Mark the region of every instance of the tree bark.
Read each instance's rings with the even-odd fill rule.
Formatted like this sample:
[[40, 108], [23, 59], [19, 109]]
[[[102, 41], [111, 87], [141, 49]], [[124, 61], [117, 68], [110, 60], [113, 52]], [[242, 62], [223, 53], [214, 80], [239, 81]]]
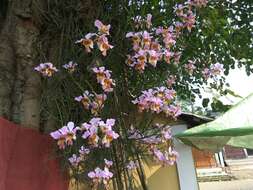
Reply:
[[0, 38], [2, 42], [0, 45], [0, 61], [1, 73], [0, 84], [1, 88], [0, 93], [0, 99], [1, 115], [11, 120], [24, 126], [39, 129], [40, 115], [40, 78], [33, 70], [36, 60], [36, 53], [35, 49], [39, 33], [32, 16], [32, 0], [14, 0], [9, 4], [7, 17], [3, 25], [3, 30], [1, 31]]
[[[37, 43], [41, 45], [46, 44], [45, 51], [46, 60], [52, 62], [59, 62], [59, 53], [61, 49], [59, 42], [58, 44], [60, 38], [59, 33], [52, 33], [52, 29], [47, 30], [48, 24], [42, 21], [49, 22], [52, 16], [62, 13], [62, 9], [54, 9], [52, 13], [47, 5], [54, 2], [39, 0], [4, 0], [8, 6], [6, 13], [4, 17], [0, 14], [0, 89], [0, 115], [8, 119], [27, 127], [31, 127], [36, 129], [40, 129], [41, 119], [40, 121], [41, 109], [41, 77], [33, 70], [34, 66], [39, 64], [39, 55], [43, 55], [39, 50]], [[73, 3], [73, 6], [77, 6], [72, 10], [74, 11], [78, 10], [78, 13], [83, 23], [89, 23], [97, 18], [102, 8], [99, 1], [95, 0], [81, 0], [77, 5]], [[44, 131], [51, 131], [53, 127], [53, 121], [46, 121], [44, 117], [42, 125]], [[43, 34], [47, 36], [47, 38], [42, 38]], [[46, 41], [41, 40], [46, 39]]]

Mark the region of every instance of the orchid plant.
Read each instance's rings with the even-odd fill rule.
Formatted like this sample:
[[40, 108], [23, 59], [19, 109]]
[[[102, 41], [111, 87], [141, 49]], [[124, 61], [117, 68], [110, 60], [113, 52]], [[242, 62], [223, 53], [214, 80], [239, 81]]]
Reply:
[[[71, 79], [82, 92], [76, 95], [72, 99], [84, 112], [78, 112], [79, 118], [83, 118], [83, 113], [85, 112], [87, 120], [77, 120], [78, 126], [71, 121], [65, 121], [67, 125], [50, 133], [51, 137], [56, 140], [60, 153], [74, 172], [74, 176], [84, 176], [85, 180], [89, 179], [92, 189], [98, 189], [102, 187], [108, 190], [112, 185], [114, 189], [133, 189], [133, 173], [137, 173], [143, 189], [147, 189], [143, 167], [144, 158], [150, 158], [163, 166], [169, 166], [175, 164], [179, 156], [173, 144], [173, 137], [170, 126], [162, 124], [154, 124], [148, 120], [141, 122], [135, 122], [130, 118], [135, 116], [135, 105], [140, 114], [150, 114], [149, 118], [156, 114], [162, 114], [171, 119], [176, 119], [181, 113], [180, 103], [177, 97], [177, 92], [174, 88], [178, 79], [169, 69], [165, 72], [167, 80], [159, 86], [152, 86], [148, 89], [144, 89], [136, 94], [131, 93], [127, 81], [132, 79], [127, 74], [135, 75], [139, 77], [145, 77], [145, 71], [155, 70], [159, 67], [167, 66], [183, 74], [187, 73], [192, 78], [198, 68], [198, 60], [190, 59], [182, 62], [183, 48], [180, 42], [181, 36], [190, 34], [196, 25], [196, 15], [197, 9], [207, 6], [207, 0], [189, 0], [182, 4], [177, 4], [174, 11], [176, 18], [170, 26], [157, 26], [152, 23], [153, 16], [148, 13], [145, 17], [137, 16], [132, 18], [133, 26], [132, 31], [125, 33], [126, 41], [129, 47], [125, 56], [125, 63], [115, 63], [119, 64], [125, 64], [124, 73], [118, 78], [114, 78], [118, 76], [111, 70], [107, 69], [108, 65], [102, 61], [118, 50], [110, 43], [112, 26], [95, 19], [94, 25], [97, 31], [88, 33], [82, 38], [76, 41], [85, 52], [85, 56], [93, 56], [93, 63], [89, 65], [84, 73], [78, 71], [82, 66], [72, 61], [62, 66], [67, 71]], [[219, 63], [214, 63], [202, 69], [200, 73], [204, 80], [218, 76], [223, 72], [223, 66]], [[61, 73], [50, 63], [42, 63], [34, 69], [46, 77], [52, 77]], [[89, 75], [90, 81], [85, 80], [87, 89], [83, 89], [81, 84], [76, 81], [75, 76]], [[123, 95], [121, 90], [123, 86], [125, 90]], [[141, 83], [149, 83], [144, 79]], [[117, 81], [124, 81], [123, 84]], [[93, 159], [96, 155], [98, 159]]]

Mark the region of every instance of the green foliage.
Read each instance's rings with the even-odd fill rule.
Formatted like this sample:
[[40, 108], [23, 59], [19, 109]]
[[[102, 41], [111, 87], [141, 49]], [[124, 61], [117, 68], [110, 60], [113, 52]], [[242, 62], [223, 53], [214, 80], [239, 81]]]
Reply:
[[[196, 96], [200, 96], [200, 89], [206, 82], [201, 72], [206, 67], [217, 62], [224, 64], [226, 75], [230, 69], [235, 67], [235, 59], [241, 65], [245, 65], [248, 74], [252, 73], [253, 54], [252, 45], [252, 12], [253, 2], [249, 0], [232, 2], [233, 1], [210, 1], [208, 8], [197, 10], [198, 23], [191, 34], [185, 32], [178, 42], [178, 47], [183, 53], [179, 67], [166, 64], [158, 64], [157, 68], [149, 68], [145, 70], [145, 74], [139, 74], [125, 65], [126, 55], [130, 47], [125, 37], [126, 33], [134, 30], [131, 19], [137, 15], [145, 16], [150, 12], [153, 16], [153, 25], [169, 26], [175, 19], [173, 12], [173, 8], [176, 3], [183, 1], [159, 0], [141, 0], [105, 0], [83, 1], [77, 0], [65, 1], [51, 0], [44, 3], [43, 7], [36, 7], [40, 16], [41, 40], [38, 44], [39, 62], [51, 61], [59, 68], [72, 59], [79, 64], [79, 70], [72, 75], [64, 71], [54, 76], [54, 80], [44, 80], [43, 84], [42, 113], [46, 120], [50, 115], [56, 122], [58, 128], [70, 120], [76, 122], [83, 122], [90, 118], [90, 113], [83, 110], [79, 104], [73, 98], [82, 94], [84, 90], [95, 91], [101, 91], [90, 71], [93, 66], [106, 65], [106, 68], [112, 70], [112, 78], [116, 79], [117, 86], [113, 94], [108, 97], [107, 105], [103, 111], [101, 117], [113, 117], [118, 119], [118, 127], [123, 138], [131, 122], [137, 122], [141, 131], [146, 125], [150, 124], [148, 119], [144, 119], [143, 123], [139, 123], [132, 118], [126, 119], [130, 114], [135, 113], [135, 109], [131, 102], [141, 91], [156, 86], [162, 86], [170, 73], [178, 78], [175, 88], [181, 101], [194, 102]], [[93, 23], [96, 18], [112, 25], [111, 37], [110, 41], [115, 46], [107, 58], [98, 58], [98, 51], [91, 55], [84, 53], [83, 49], [74, 43], [77, 40], [89, 32], [94, 30]], [[115, 146], [122, 146], [122, 149], [127, 150], [127, 158], [115, 148], [111, 151], [106, 152], [114, 161], [119, 166], [123, 164], [128, 157], [140, 160], [139, 154], [145, 152], [141, 148], [122, 138]], [[184, 66], [189, 59], [196, 60], [198, 66], [192, 77], [184, 70]], [[222, 78], [211, 85], [214, 89], [223, 92], [226, 79]], [[211, 105], [214, 111], [224, 111], [224, 105], [218, 100], [214, 100]], [[130, 174], [118, 167], [116, 176], [120, 178]], [[140, 169], [138, 172], [145, 190], [144, 175]], [[105, 157], [95, 152], [98, 163]], [[203, 99], [203, 106], [208, 107], [209, 99]], [[120, 181], [116, 181], [119, 190], [123, 186]], [[63, 155], [68, 158], [73, 150]]]

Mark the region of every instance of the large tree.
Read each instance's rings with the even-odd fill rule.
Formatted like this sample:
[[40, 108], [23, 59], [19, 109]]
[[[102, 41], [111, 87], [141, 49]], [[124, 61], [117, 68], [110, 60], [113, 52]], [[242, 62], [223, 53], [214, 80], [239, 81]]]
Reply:
[[[81, 52], [73, 42], [90, 29], [95, 19], [99, 18], [113, 25], [113, 30], [112, 34], [114, 42], [123, 42], [117, 45], [117, 50], [122, 52], [126, 51], [125, 33], [131, 29], [130, 19], [137, 15], [145, 15], [150, 12], [157, 18], [155, 22], [160, 23], [170, 23], [172, 19], [173, 6], [180, 1], [119, 1], [115, 0], [99, 1], [79, 1], [75, 0], [71, 1], [51, 1], [29, 0], [15, 1], [2, 0], [0, 5], [0, 29], [1, 33], [0, 37], [1, 41], [0, 47], [1, 83], [0, 95], [1, 115], [14, 121], [37, 128], [45, 123], [45, 113], [42, 105], [43, 91], [40, 77], [33, 72], [33, 67], [40, 62], [49, 60], [59, 65], [71, 59], [76, 58], [85, 64], [93, 60], [91, 57], [80, 57]], [[198, 59], [202, 65], [218, 62], [223, 63], [225, 67], [225, 73], [227, 74], [230, 68], [235, 68], [235, 60], [239, 61], [239, 66], [244, 64], [249, 75], [252, 71], [252, 13], [253, 6], [251, 0], [235, 1], [211, 1], [207, 9], [199, 11], [199, 22], [191, 37], [184, 37], [182, 40], [185, 45], [184, 54], [184, 60], [191, 58]], [[198, 92], [198, 88], [204, 82], [200, 78], [194, 81], [195, 85], [186, 85], [185, 82], [187, 75], [178, 82], [177, 88], [178, 95], [183, 99], [193, 99]], [[113, 55], [110, 60], [107, 59], [110, 65], [117, 64], [116, 72], [123, 71], [123, 63], [125, 58], [119, 55]], [[156, 77], [151, 71], [144, 79], [149, 81], [148, 86], [163, 81], [162, 77]], [[143, 79], [137, 79], [128, 87], [134, 89], [144, 89], [147, 87], [138, 81]], [[225, 81], [221, 81], [221, 86], [224, 82]]]

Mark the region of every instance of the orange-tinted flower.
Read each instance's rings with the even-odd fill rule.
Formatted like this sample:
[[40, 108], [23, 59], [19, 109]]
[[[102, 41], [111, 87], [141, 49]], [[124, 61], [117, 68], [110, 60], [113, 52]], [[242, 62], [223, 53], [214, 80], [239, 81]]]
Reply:
[[101, 34], [104, 34], [109, 35], [109, 31], [111, 27], [111, 25], [104, 25], [101, 21], [97, 20], [96, 20], [94, 24], [98, 29]]
[[107, 37], [104, 35], [103, 35], [99, 37], [97, 43], [99, 49], [102, 53], [103, 56], [106, 56], [107, 54], [107, 52], [108, 50], [113, 48], [113, 46], [109, 44]]
[[58, 68], [57, 70], [56, 67], [54, 67], [52, 63], [48, 62], [49, 63], [42, 63], [38, 66], [34, 68], [34, 70], [40, 72], [43, 76], [47, 77], [51, 77], [55, 72], [58, 72]]
[[83, 45], [85, 48], [86, 52], [90, 53], [92, 51], [90, 50], [94, 48], [94, 43], [92, 39], [90, 39], [94, 36], [96, 36], [96, 34], [94, 33], [89, 33], [85, 35], [85, 38], [83, 38], [75, 42], [75, 43], [79, 43]]

